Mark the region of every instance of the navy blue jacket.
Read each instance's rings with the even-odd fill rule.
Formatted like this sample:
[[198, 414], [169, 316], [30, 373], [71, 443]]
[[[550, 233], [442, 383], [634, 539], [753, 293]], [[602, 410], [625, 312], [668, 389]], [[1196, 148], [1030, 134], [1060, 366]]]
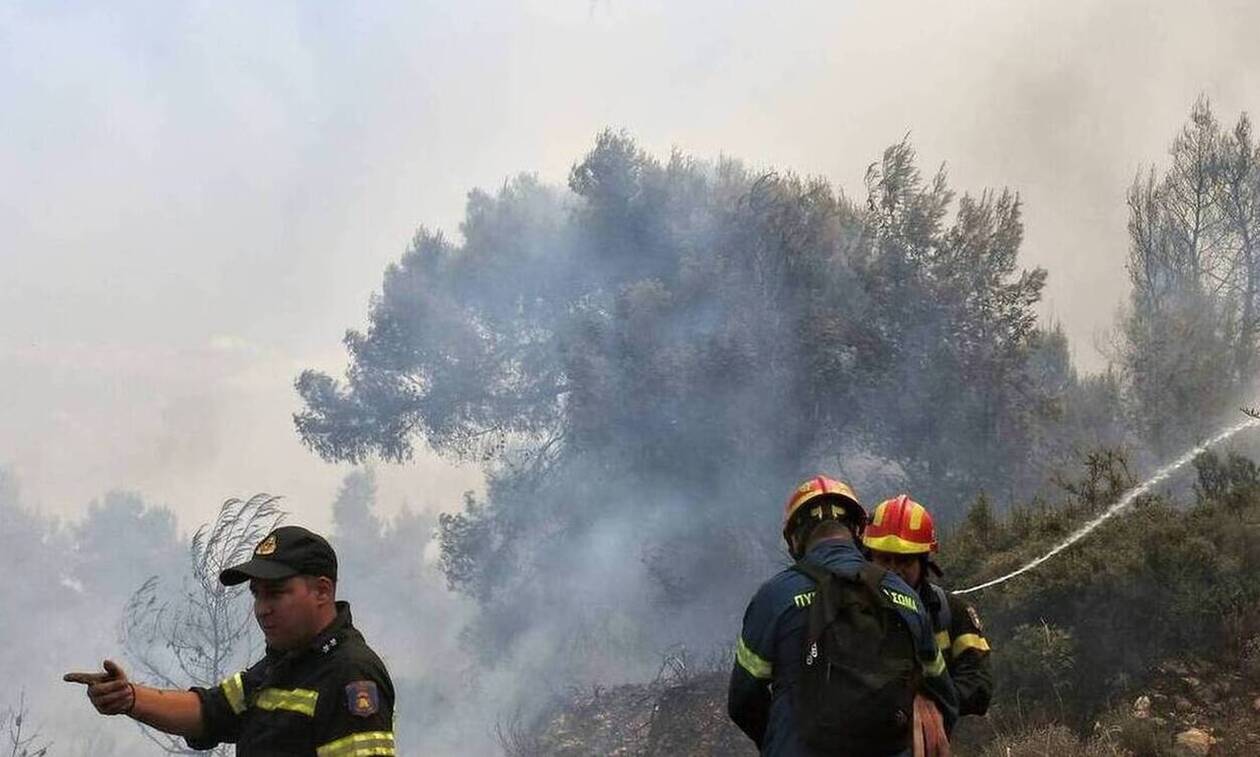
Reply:
[[[798, 678], [807, 613], [816, 586], [812, 580], [796, 570], [786, 569], [762, 585], [746, 609], [728, 693], [728, 711], [731, 718], [759, 747], [764, 757], [808, 757], [814, 753], [802, 743], [794, 723], [793, 694]], [[952, 726], [958, 714], [958, 696], [934, 637], [932, 623], [917, 593], [895, 574], [888, 572], [881, 586], [909, 626], [922, 668], [924, 692], [936, 701], [948, 726]], [[845, 576], [856, 576], [865, 559], [850, 539], [829, 539], [819, 542], [806, 555], [804, 560]]]
[[974, 608], [957, 595], [948, 592], [938, 585], [923, 580], [918, 591], [933, 621], [937, 644], [941, 650], [951, 678], [958, 692], [960, 715], [985, 715], [992, 696], [993, 682], [990, 664], [990, 645], [985, 637], [978, 613]]

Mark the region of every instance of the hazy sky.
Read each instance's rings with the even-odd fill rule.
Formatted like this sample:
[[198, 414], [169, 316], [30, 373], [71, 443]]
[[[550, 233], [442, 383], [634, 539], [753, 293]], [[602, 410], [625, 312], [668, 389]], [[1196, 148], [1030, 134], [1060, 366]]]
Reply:
[[[369, 297], [420, 223], [456, 234], [466, 191], [526, 171], [559, 183], [605, 125], [626, 129], [659, 156], [673, 147], [707, 158], [723, 153], [754, 163], [825, 176], [860, 198], [862, 173], [883, 147], [909, 132], [927, 169], [946, 161], [956, 188], [1012, 187], [1026, 201], [1025, 261], [1051, 271], [1044, 315], [1061, 320], [1073, 338], [1078, 363], [1094, 370], [1105, 362], [1092, 346], [1126, 296], [1124, 191], [1139, 169], [1162, 156], [1200, 91], [1212, 97], [1222, 118], [1260, 109], [1260, 6], [1252, 2], [894, 1], [539, 0], [365, 3], [105, 3], [0, 1], [0, 463], [17, 473], [28, 504], [71, 517], [110, 488], [132, 489], [177, 508], [188, 526], [207, 516], [224, 497], [263, 490], [288, 495], [290, 507], [319, 524], [346, 468], [324, 464], [301, 447], [292, 429], [293, 379], [304, 366], [341, 371], [343, 330], [364, 324]], [[452, 506], [478, 476], [426, 458], [403, 470], [380, 469], [385, 500], [419, 507]]]

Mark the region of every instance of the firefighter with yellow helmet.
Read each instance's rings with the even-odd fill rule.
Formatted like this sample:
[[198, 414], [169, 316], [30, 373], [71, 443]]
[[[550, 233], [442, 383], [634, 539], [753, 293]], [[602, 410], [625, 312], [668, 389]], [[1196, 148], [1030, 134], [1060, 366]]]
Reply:
[[900, 575], [920, 596], [932, 619], [937, 645], [941, 650], [951, 677], [958, 691], [961, 715], [983, 715], [989, 707], [993, 685], [990, 667], [990, 646], [983, 634], [983, 627], [975, 609], [963, 600], [928, 579], [928, 573], [941, 576], [941, 570], [930, 557], [938, 548], [933, 520], [927, 508], [903, 494], [876, 505], [863, 534], [863, 542], [875, 563]]
[[737, 644], [728, 693], [728, 715], [757, 745], [763, 757], [820, 757], [831, 753], [887, 757], [949, 754], [944, 731], [957, 715], [957, 701], [925, 607], [914, 592], [896, 573], [877, 567], [863, 557], [859, 540], [868, 517], [852, 489], [842, 481], [816, 475], [795, 488], [785, 505], [782, 534], [795, 563], [763, 583], [748, 605]]

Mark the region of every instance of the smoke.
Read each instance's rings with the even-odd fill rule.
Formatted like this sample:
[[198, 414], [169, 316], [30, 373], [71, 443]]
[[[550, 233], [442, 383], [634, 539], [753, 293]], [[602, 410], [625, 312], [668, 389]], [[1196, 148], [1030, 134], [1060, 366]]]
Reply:
[[[352, 365], [343, 382], [311, 370], [297, 382], [306, 406], [296, 419], [305, 441], [325, 457], [405, 459], [420, 444], [482, 468], [487, 486], [459, 503], [449, 493], [441, 519], [391, 503], [380, 509], [374, 473], [354, 472], [329, 509], [296, 502], [291, 522], [330, 521], [344, 568], [340, 592], [398, 683], [400, 740], [406, 749], [438, 754], [494, 751], [496, 723], [532, 723], [574, 687], [653, 679], [669, 654], [722, 661], [753, 588], [787, 561], [778, 535], [780, 503], [800, 477], [822, 470], [852, 481], [868, 503], [908, 488], [946, 521], [978, 490], [1012, 490], [1037, 479], [1079, 441], [1111, 432], [1120, 400], [1113, 386], [1077, 378], [1062, 333], [1036, 328], [1033, 310], [1045, 273], [1019, 268], [1019, 207], [1007, 193], [955, 198], [944, 175], [923, 177], [908, 143], [893, 145], [870, 173], [871, 205], [853, 204], [822, 181], [751, 171], [732, 159], [709, 163], [678, 154], [659, 162], [622, 134], [605, 132], [574, 170], [568, 192], [524, 176], [494, 194], [472, 192], [461, 243], [425, 230], [387, 275], [365, 331], [347, 335]], [[43, 546], [17, 560], [56, 566], [58, 553], [81, 553], [35, 590], [55, 597], [57, 627], [72, 629], [81, 617], [111, 618], [139, 577], [135, 555], [150, 556], [144, 572], [177, 576], [186, 567], [167, 557], [179, 542], [170, 512], [115, 495], [73, 528], [43, 521], [15, 503], [16, 539]], [[44, 681], [57, 660], [20, 668], [23, 676]], [[99, 658], [111, 653], [109, 634], [101, 633]], [[83, 720], [82, 700], [65, 710]], [[58, 641], [82, 652], [84, 639]], [[59, 703], [68, 693], [38, 692]]]
[[[439, 519], [439, 564], [455, 595], [435, 593], [433, 565], [405, 584], [419, 598], [397, 599], [398, 579], [366, 592], [367, 606], [423, 633], [441, 665], [401, 661], [414, 698], [443, 714], [433, 727], [417, 712], [424, 751], [441, 751], [450, 727], [487, 735], [497, 719], [530, 723], [572, 688], [653, 678], [668, 655], [683, 651], [693, 659], [724, 659], [754, 587], [788, 561], [779, 535], [781, 502], [802, 477], [819, 472], [842, 476], [873, 502], [902, 488], [923, 493], [943, 522], [981, 488], [1004, 490], [1036, 477], [1083, 433], [1111, 419], [1106, 413], [1074, 425], [1048, 409], [1081, 391], [1061, 339], [1036, 328], [1033, 310], [1046, 274], [1018, 268], [1019, 205], [1005, 192], [955, 199], [944, 175], [924, 177], [908, 143], [891, 146], [869, 175], [870, 209], [846, 200], [824, 181], [750, 170], [732, 159], [709, 163], [679, 153], [658, 161], [625, 135], [606, 131], [572, 171], [568, 192], [524, 176], [495, 193], [472, 192], [460, 243], [423, 229], [399, 262], [389, 267], [366, 329], [346, 335], [351, 364], [342, 380], [310, 370], [296, 384], [307, 406], [295, 417], [304, 441], [327, 460], [406, 459], [418, 445], [482, 465], [488, 486]], [[342, 500], [338, 522], [369, 524]], [[391, 577], [391, 568], [372, 564], [371, 573]]]
[[81, 522], [67, 523], [43, 516], [26, 506], [14, 479], [0, 468], [0, 598], [6, 609], [0, 616], [0, 668], [11, 683], [0, 697], [0, 711], [17, 706], [20, 695], [26, 704], [26, 730], [37, 729], [53, 747], [48, 754], [105, 756], [142, 753], [147, 743], [134, 728], [98, 717], [88, 704], [80, 688], [60, 683], [61, 674], [74, 667], [94, 668], [106, 657], [117, 657], [119, 616], [127, 597], [150, 574], [180, 575], [181, 546], [175, 534], [173, 513], [147, 504], [134, 494], [112, 493], [89, 506]]
[[[419, 220], [455, 232], [468, 186], [495, 186], [521, 168], [558, 182], [595, 131], [608, 124], [628, 126], [661, 155], [674, 146], [708, 156], [726, 152], [828, 176], [851, 191], [884, 143], [910, 131], [930, 166], [947, 160], [962, 187], [1012, 185], [1027, 200], [1027, 261], [1054, 273], [1041, 310], [1065, 323], [1078, 363], [1093, 371], [1106, 364], [1089, 346], [1094, 332], [1107, 328], [1123, 287], [1124, 185], [1167, 146], [1168, 129], [1202, 90], [1228, 110], [1257, 109], [1256, 7], [1246, 3], [971, 2], [966, 13], [939, 3], [686, 3], [510, 3], [482, 0], [450, 13], [435, 4], [385, 3], [368, 12], [285, 3], [221, 13], [209, 8], [149, 9], [131, 3], [104, 12], [81, 4], [9, 3], [2, 9], [0, 79], [10, 96], [0, 174], [0, 363], [4, 383], [0, 459], [24, 476], [30, 503], [69, 518], [99, 493], [120, 485], [194, 508], [180, 518], [196, 523], [230, 492], [266, 488], [302, 501], [323, 501], [345, 472], [320, 466], [293, 443], [287, 422], [293, 366], [336, 366], [335, 343], [346, 326], [358, 324], [380, 272]], [[209, 396], [221, 423], [199, 463], [171, 475], [154, 462], [163, 406]], [[230, 392], [196, 346], [222, 335], [269, 350], [247, 392]], [[236, 455], [231, 431], [247, 427], [259, 442]], [[99, 356], [125, 355], [129, 368]], [[250, 466], [265, 457], [271, 472]]]
[[[499, 185], [506, 172], [534, 167], [550, 188], [603, 124], [627, 124], [660, 156], [674, 144], [705, 155], [732, 153], [829, 176], [860, 199], [862, 172], [888, 140], [910, 131], [928, 166], [948, 159], [958, 187], [1013, 185], [1025, 200], [1024, 265], [1043, 264], [1052, 275], [1038, 312], [1059, 316], [1072, 339], [1047, 353], [1048, 377], [1075, 361], [1101, 368], [1087, 341], [1123, 298], [1124, 188], [1137, 168], [1159, 155], [1194, 95], [1207, 90], [1229, 111], [1256, 106], [1255, 8], [1246, 4], [976, 3], [967, 14], [948, 4], [747, 4], [470, 2], [454, 14], [428, 3], [354, 11], [282, 5], [231, 12], [11, 4], [0, 10], [0, 78], [12, 94], [0, 191], [1, 455], [30, 485], [0, 527], [15, 545], [6, 584], [29, 623], [3, 625], [4, 669], [33, 682], [61, 672], [68, 650], [94, 660], [113, 651], [109, 627], [135, 573], [103, 569], [101, 585], [81, 595], [90, 574], [65, 571], [65, 555], [152, 529], [150, 520], [74, 536], [91, 497], [120, 485], [167, 505], [184, 528], [203, 520], [228, 493], [284, 491], [301, 521], [317, 526], [334, 521], [326, 502], [348, 465], [323, 466], [298, 445], [289, 424], [292, 374], [304, 367], [338, 371], [337, 337], [358, 323], [380, 271], [419, 218], [445, 229], [492, 230], [455, 284], [498, 304], [495, 317], [512, 320], [585, 275], [611, 284], [579, 301], [554, 300], [593, 359], [563, 362], [600, 391], [565, 396], [560, 409], [612, 408], [569, 430], [594, 456], [557, 470], [548, 488], [519, 486], [545, 417], [491, 440], [525, 450], [480, 472], [476, 453], [455, 469], [419, 443], [408, 471], [380, 468], [383, 533], [404, 503], [423, 512], [460, 511], [459, 492], [474, 488], [488, 515], [473, 522], [468, 581], [454, 594], [430, 558], [442, 549], [427, 535], [370, 554], [411, 556], [395, 570], [366, 561], [357, 574], [391, 576], [395, 586], [363, 584], [361, 620], [407, 682], [408, 729], [437, 753], [463, 753], [470, 733], [490, 744], [492, 720], [580, 680], [641, 679], [654, 673], [657, 655], [680, 641], [700, 651], [727, 643], [751, 587], [783, 561], [776, 513], [797, 475], [825, 469], [852, 481], [867, 501], [906, 487], [946, 510], [982, 487], [1002, 501], [1028, 496], [1079, 440], [1119, 442], [1114, 386], [1065, 379], [1042, 399], [1072, 430], [1047, 432], [1024, 478], [1008, 481], [1000, 447], [971, 447], [979, 426], [949, 425], [987, 396], [934, 409], [910, 395], [964, 393], [971, 381], [942, 370], [927, 355], [880, 380], [914, 392], [843, 392], [855, 367], [880, 375], [899, 360], [855, 349], [888, 326], [848, 268], [809, 297], [776, 299], [773, 289], [719, 291], [735, 279], [705, 261], [713, 248], [736, 247], [754, 261], [783, 240], [741, 240], [704, 204], [677, 203], [658, 226], [614, 219], [594, 243], [533, 228], [569, 229], [576, 202], [562, 189], [519, 208], [520, 228], [462, 215], [465, 188]], [[814, 365], [777, 319], [816, 300], [851, 303], [855, 310], [808, 333], [832, 360]], [[480, 389], [479, 372], [527, 373], [537, 358], [556, 364], [546, 345], [487, 366], [476, 350], [447, 357]], [[828, 231], [824, 222], [793, 227], [827, 273], [855, 239]], [[807, 369], [834, 382], [837, 391], [802, 401], [792, 380]], [[82, 713], [83, 704], [57, 688], [31, 703], [45, 712]], [[651, 285], [663, 260], [704, 275]], [[61, 646], [56, 662], [28, 653], [46, 628]], [[533, 245], [518, 267], [500, 270], [496, 250]], [[926, 344], [949, 337], [924, 319], [913, 340]], [[58, 734], [110, 727], [87, 718], [58, 726]], [[956, 476], [968, 458], [981, 460], [993, 473]], [[735, 181], [720, 190], [743, 197], [748, 187]], [[764, 267], [748, 278], [777, 281]], [[610, 278], [611, 258], [628, 269]], [[58, 582], [44, 587], [38, 565]]]
[[[452, 588], [473, 602], [458, 641], [471, 681], [449, 697], [452, 713], [476, 712], [481, 680], [494, 680], [495, 716], [535, 719], [568, 687], [650, 679], [672, 648], [717, 659], [728, 647], [752, 588], [784, 563], [778, 504], [801, 477], [821, 471], [846, 477], [870, 503], [904, 489], [916, 494], [945, 526], [980, 492], [996, 493], [1002, 503], [1031, 500], [1088, 445], [1104, 438], [1141, 446], [1124, 414], [1170, 411], [1136, 402], [1113, 376], [1079, 377], [1062, 330], [1038, 327], [1035, 311], [1047, 274], [1020, 268], [1021, 204], [1008, 192], [955, 195], [944, 172], [925, 177], [908, 142], [893, 144], [867, 172], [868, 202], [853, 204], [824, 181], [750, 170], [731, 158], [709, 163], [678, 152], [658, 161], [623, 133], [606, 131], [571, 172], [568, 193], [523, 176], [495, 193], [471, 192], [459, 242], [423, 228], [398, 263], [389, 267], [365, 329], [346, 335], [350, 365], [341, 379], [308, 370], [296, 382], [306, 407], [294, 417], [304, 442], [327, 460], [406, 459], [419, 444], [483, 466], [487, 489], [439, 519], [441, 567]], [[1165, 470], [1029, 568], [1053, 556], [1193, 459], [1192, 453]], [[1202, 413], [1222, 411], [1205, 399]]]

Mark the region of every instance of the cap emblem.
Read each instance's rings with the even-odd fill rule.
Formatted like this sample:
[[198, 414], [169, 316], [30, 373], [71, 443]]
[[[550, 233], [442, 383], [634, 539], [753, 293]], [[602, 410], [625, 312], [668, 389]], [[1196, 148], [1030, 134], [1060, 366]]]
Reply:
[[271, 534], [262, 541], [255, 550], [255, 554], [259, 556], [267, 556], [272, 554], [276, 551], [277, 545], [277, 540], [275, 535]]

